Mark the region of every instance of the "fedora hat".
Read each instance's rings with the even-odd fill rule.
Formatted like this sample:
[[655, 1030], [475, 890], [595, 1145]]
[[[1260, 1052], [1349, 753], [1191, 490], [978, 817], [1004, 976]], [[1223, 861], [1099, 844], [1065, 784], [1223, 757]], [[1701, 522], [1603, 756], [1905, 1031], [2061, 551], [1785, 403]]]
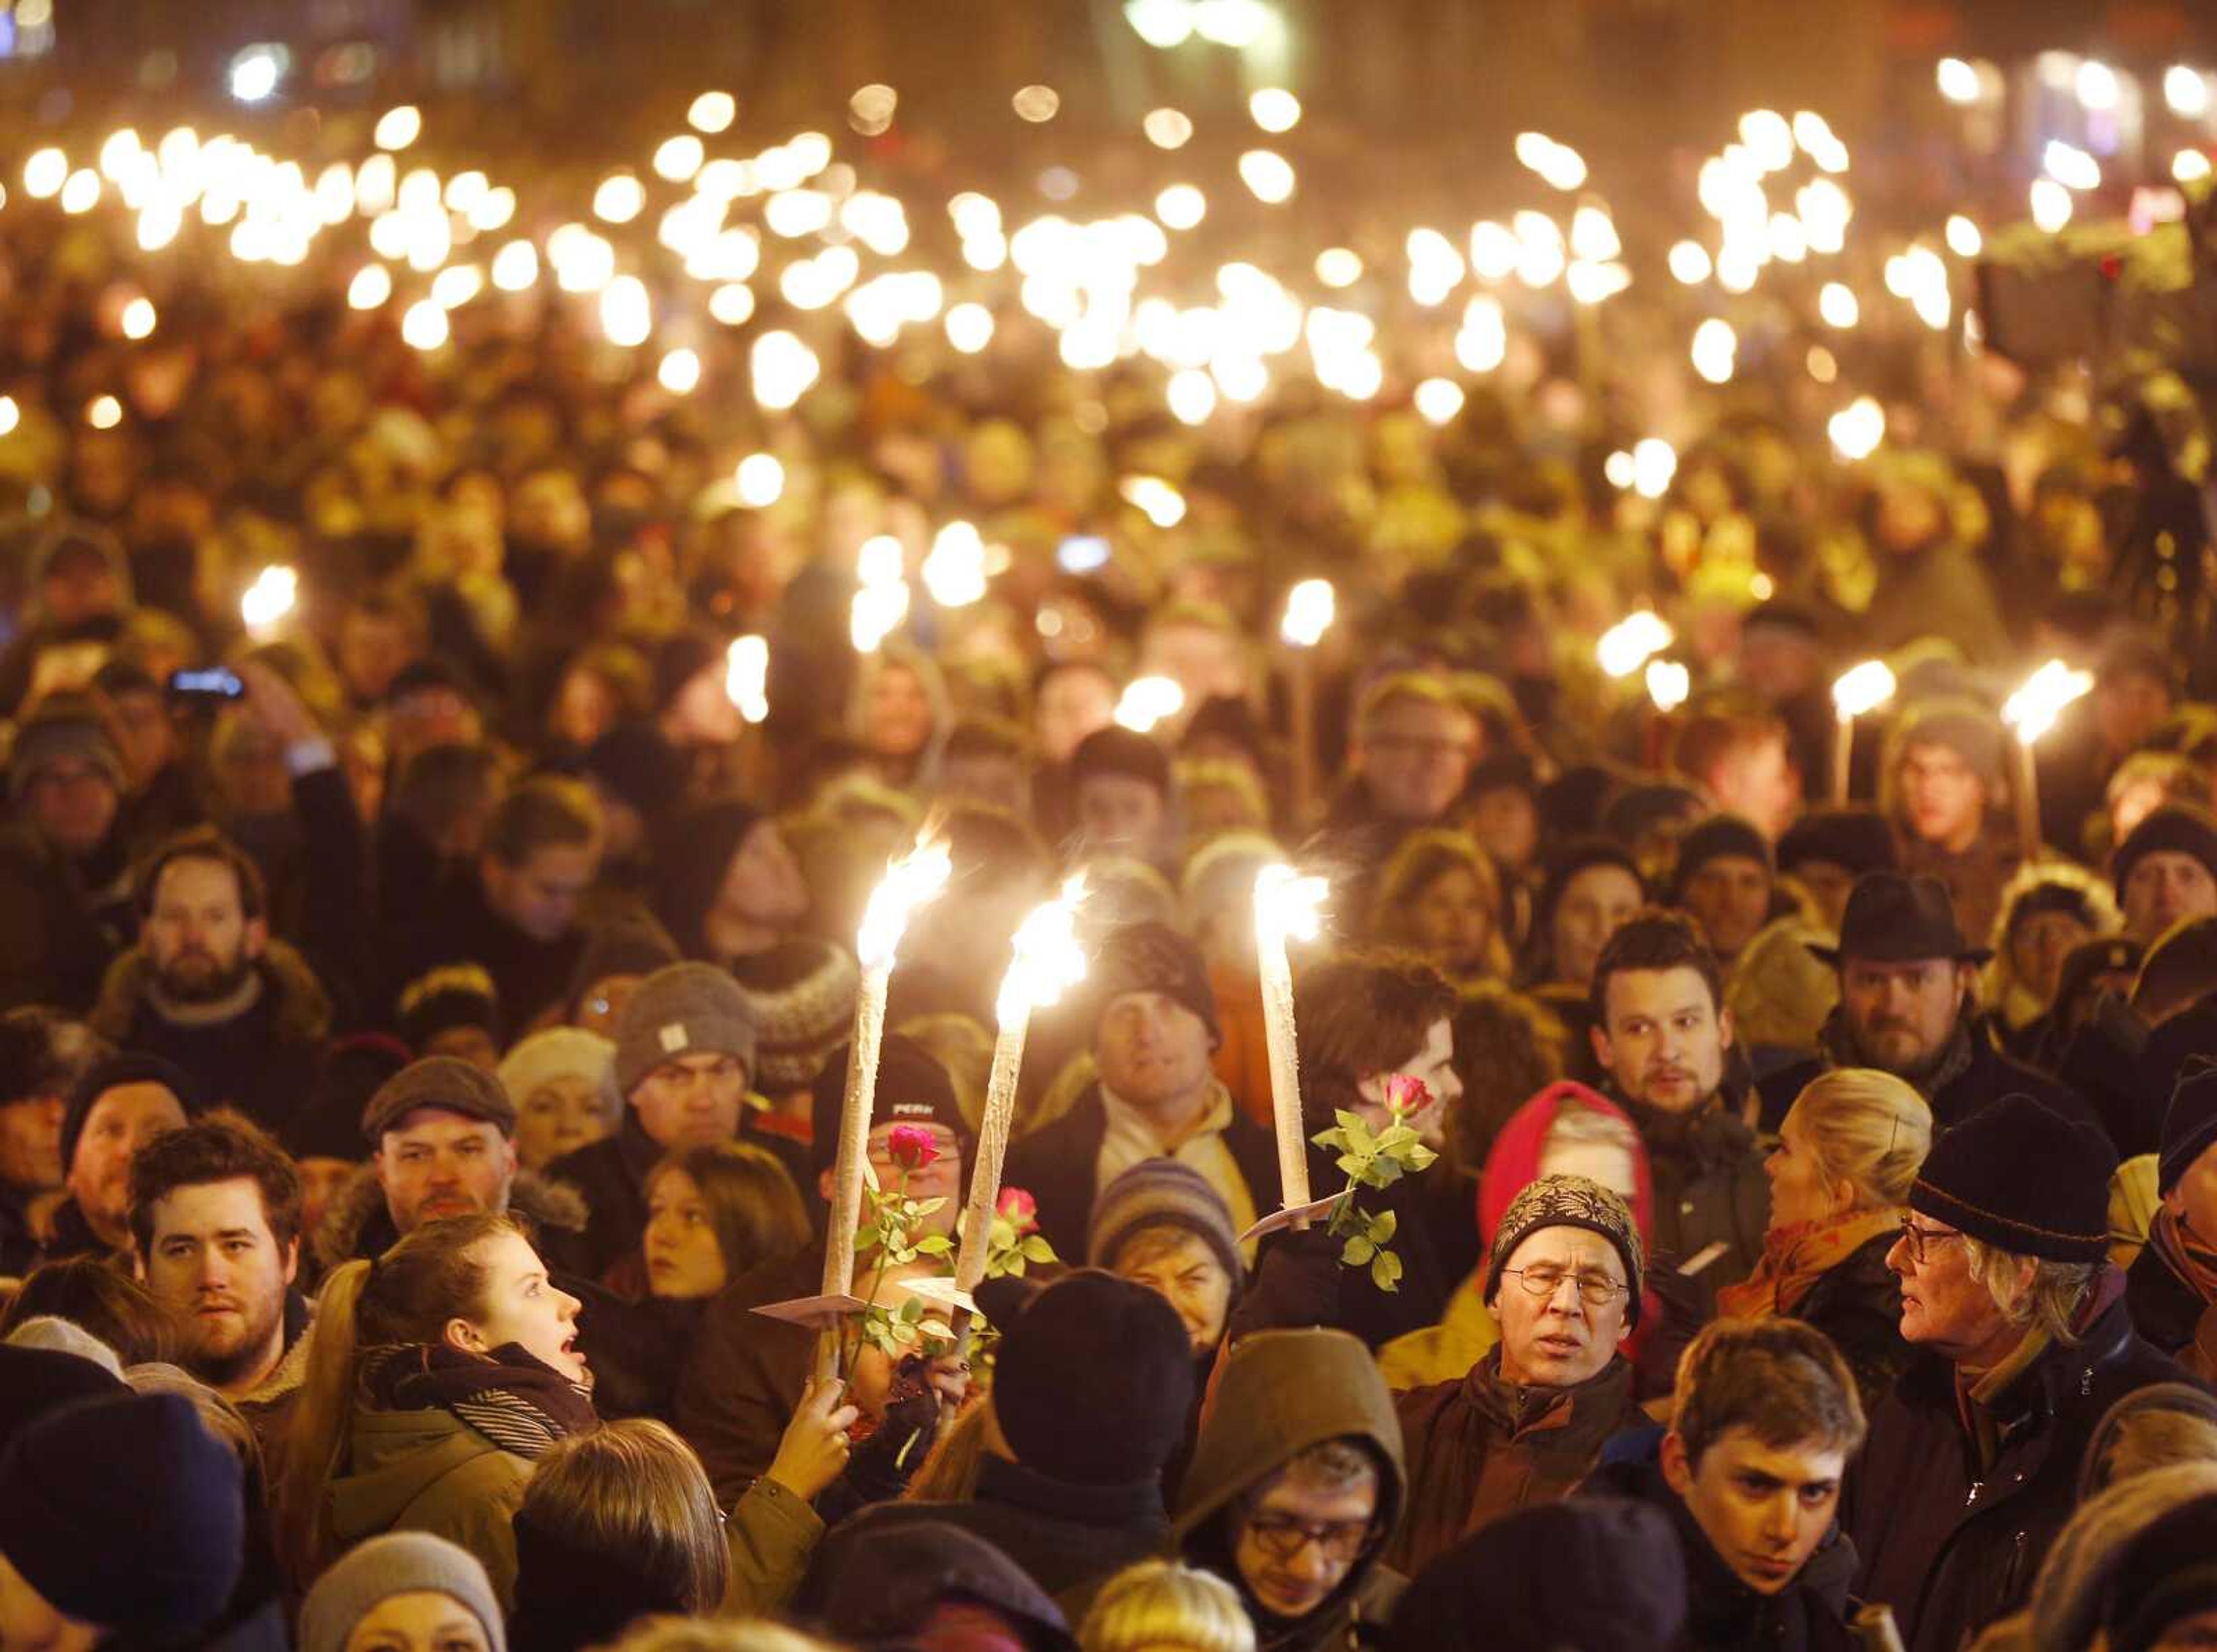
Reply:
[[1825, 963], [1836, 967], [1850, 958], [1881, 962], [1903, 962], [1943, 957], [1961, 962], [1981, 963], [1992, 956], [1990, 949], [1972, 945], [1962, 935], [1946, 887], [1931, 875], [1908, 875], [1891, 870], [1874, 870], [1858, 877], [1849, 895], [1837, 948], [1809, 944], [1809, 951]]

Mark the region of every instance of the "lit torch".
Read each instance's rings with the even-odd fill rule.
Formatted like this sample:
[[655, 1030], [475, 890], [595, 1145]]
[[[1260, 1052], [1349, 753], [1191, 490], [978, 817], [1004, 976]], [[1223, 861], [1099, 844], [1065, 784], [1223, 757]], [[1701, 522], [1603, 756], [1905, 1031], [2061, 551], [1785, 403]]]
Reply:
[[2002, 720], [2016, 732], [2018, 762], [2017, 820], [2021, 851], [2028, 858], [2035, 853], [2041, 838], [2034, 745], [2054, 726], [2063, 710], [2090, 690], [2094, 682], [2092, 672], [2070, 668], [2059, 659], [2047, 660], [2004, 703]]
[[270, 632], [293, 610], [297, 602], [298, 576], [293, 569], [281, 565], [264, 568], [241, 597], [241, 616], [249, 631], [259, 636]]
[[1161, 676], [1149, 676], [1134, 679], [1125, 689], [1114, 712], [1114, 721], [1119, 725], [1137, 733], [1150, 733], [1158, 723], [1178, 714], [1183, 708], [1185, 694], [1175, 679]]
[[1640, 671], [1650, 659], [1670, 646], [1676, 636], [1670, 626], [1652, 610], [1642, 609], [1635, 611], [1603, 634], [1597, 642], [1596, 658], [1602, 670], [1611, 678], [1624, 678]]
[[1833, 749], [1833, 797], [1843, 806], [1850, 801], [1852, 752], [1856, 720], [1888, 702], [1896, 692], [1896, 680], [1889, 667], [1881, 660], [1871, 659], [1851, 668], [1835, 681], [1831, 692], [1837, 718]]
[[1299, 1077], [1294, 995], [1288, 944], [1289, 938], [1316, 939], [1330, 886], [1323, 876], [1303, 876], [1283, 863], [1266, 867], [1257, 878], [1254, 896], [1258, 963], [1283, 1205], [1289, 1210], [1307, 1206], [1310, 1197]]

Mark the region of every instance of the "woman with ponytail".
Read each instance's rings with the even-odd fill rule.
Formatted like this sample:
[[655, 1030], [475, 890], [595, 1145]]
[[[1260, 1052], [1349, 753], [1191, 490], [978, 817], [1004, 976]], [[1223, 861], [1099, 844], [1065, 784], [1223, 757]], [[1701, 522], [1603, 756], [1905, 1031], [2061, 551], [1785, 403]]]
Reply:
[[590, 1371], [575, 1344], [578, 1300], [555, 1289], [525, 1232], [505, 1216], [477, 1215], [424, 1224], [374, 1262], [350, 1261], [329, 1277], [319, 1300], [303, 1389], [289, 1422], [274, 1499], [275, 1534], [294, 1588], [303, 1592], [345, 1547], [390, 1530], [424, 1531], [460, 1544], [481, 1561], [505, 1607], [511, 1599], [516, 1564], [511, 1521], [535, 1458], [557, 1442], [594, 1426]]

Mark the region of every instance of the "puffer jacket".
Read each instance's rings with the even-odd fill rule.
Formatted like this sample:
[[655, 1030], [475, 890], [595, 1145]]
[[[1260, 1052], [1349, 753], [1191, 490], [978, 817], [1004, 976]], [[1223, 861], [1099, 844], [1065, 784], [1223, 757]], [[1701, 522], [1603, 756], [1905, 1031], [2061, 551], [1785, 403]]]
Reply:
[[1954, 1652], [1974, 1630], [2024, 1604], [2047, 1550], [2076, 1507], [2078, 1472], [2088, 1441], [2105, 1413], [2123, 1396], [2150, 1383], [2184, 1380], [2181, 1370], [2136, 1334], [2112, 1283], [2076, 1346], [2051, 1344], [1989, 1408], [2000, 1433], [1996, 1458], [1983, 1470], [1964, 1420], [1953, 1364], [1937, 1355], [1919, 1355], [1877, 1408], [1862, 1454], [1850, 1469], [1842, 1520], [1862, 1556], [1859, 1593], [1892, 1606], [1910, 1652]]
[[[1380, 1561], [1399, 1523], [1405, 1484], [1400, 1425], [1382, 1378], [1362, 1342], [1343, 1332], [1310, 1329], [1262, 1332], [1238, 1344], [1225, 1365], [1182, 1489], [1172, 1535], [1187, 1561], [1216, 1573], [1240, 1591], [1263, 1652], [1337, 1652], [1371, 1643], [1405, 1585]], [[1334, 1592], [1312, 1612], [1290, 1622], [1269, 1614], [1249, 1592], [1235, 1559], [1238, 1513], [1243, 1502], [1301, 1451], [1334, 1439], [1354, 1439], [1368, 1448], [1380, 1467], [1375, 1536]]]

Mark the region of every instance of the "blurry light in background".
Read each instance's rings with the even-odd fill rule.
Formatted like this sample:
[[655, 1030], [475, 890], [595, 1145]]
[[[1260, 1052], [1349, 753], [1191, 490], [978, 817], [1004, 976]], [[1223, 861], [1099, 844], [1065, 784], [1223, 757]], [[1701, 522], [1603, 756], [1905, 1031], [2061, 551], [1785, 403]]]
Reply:
[[2049, 140], [2043, 152], [2042, 163], [2047, 174], [2057, 182], [2074, 190], [2089, 191], [2100, 188], [2102, 178], [2099, 165], [2090, 153], [2063, 140]]
[[0, 396], [0, 437], [10, 434], [16, 429], [20, 422], [20, 411], [14, 399], [9, 396]]
[[532, 287], [538, 278], [540, 265], [536, 247], [530, 241], [519, 239], [504, 244], [494, 257], [491, 273], [493, 284], [503, 292], [521, 292]]
[[1581, 156], [1574, 150], [1538, 132], [1520, 133], [1514, 144], [1518, 161], [1558, 190], [1571, 191], [1584, 186], [1589, 171]]
[[133, 340], [144, 339], [155, 331], [157, 318], [155, 306], [146, 297], [141, 296], [133, 299], [123, 307], [120, 319], [120, 330], [127, 338]]
[[35, 199], [51, 198], [60, 192], [70, 174], [67, 159], [61, 149], [48, 147], [35, 152], [26, 160], [22, 176], [25, 193]]
[[1670, 248], [1668, 257], [1669, 268], [1673, 276], [1682, 283], [1692, 285], [1706, 281], [1712, 273], [1713, 266], [1709, 253], [1699, 244], [1690, 240], [1681, 240]]
[[1281, 156], [1269, 150], [1251, 150], [1240, 156], [1238, 167], [1243, 181], [1256, 197], [1266, 204], [1281, 204], [1291, 197], [1296, 186], [1294, 167]]
[[665, 354], [658, 365], [658, 378], [663, 387], [674, 394], [688, 395], [698, 387], [702, 374], [702, 365], [698, 354], [691, 349], [680, 347]]
[[452, 310], [469, 302], [483, 290], [484, 275], [475, 264], [464, 263], [450, 265], [438, 272], [431, 284], [430, 297], [443, 308]]
[[1683, 705], [1689, 696], [1691, 682], [1689, 667], [1683, 663], [1657, 659], [1648, 661], [1644, 675], [1644, 684], [1651, 701], [1657, 711], [1668, 713]]
[[1037, 124], [1053, 120], [1059, 109], [1059, 96], [1053, 88], [1041, 84], [1032, 84], [1020, 89], [1012, 97], [1011, 105], [1016, 114], [1028, 122]]
[[1314, 266], [1315, 275], [1321, 284], [1335, 289], [1344, 289], [1361, 278], [1363, 269], [1362, 261], [1357, 254], [1346, 247], [1329, 248], [1318, 255]]
[[948, 522], [936, 534], [919, 572], [934, 603], [943, 609], [973, 605], [986, 596], [985, 549], [977, 528], [967, 521]]
[[2206, 152], [2197, 150], [2182, 150], [2174, 156], [2171, 170], [2174, 180], [2183, 184], [2208, 178], [2213, 171], [2212, 159]]
[[[1677, 460], [1674, 448], [1661, 437], [1647, 437], [1636, 443], [1632, 452], [1634, 489], [1645, 498], [1659, 498], [1668, 488], [1676, 471]], [[1664, 638], [1656, 647], [1667, 647], [1670, 639], [1665, 626]]]
[[429, 298], [413, 303], [404, 314], [401, 330], [403, 340], [412, 348], [423, 351], [433, 350], [445, 345], [450, 336], [450, 325], [446, 311]]
[[256, 103], [269, 99], [276, 91], [290, 63], [290, 51], [280, 45], [266, 43], [246, 46], [232, 58], [227, 73], [227, 85], [232, 96], [241, 102]]
[[1826, 325], [1837, 329], [1854, 328], [1860, 319], [1860, 306], [1854, 292], [1843, 283], [1833, 282], [1825, 284], [1819, 294], [1819, 313]]
[[1147, 114], [1142, 123], [1143, 130], [1149, 141], [1159, 148], [1175, 150], [1181, 147], [1191, 139], [1195, 128], [1190, 118], [1179, 110], [1169, 108], [1159, 108]]
[[2199, 119], [2207, 115], [2212, 105], [2209, 80], [2203, 72], [2187, 65], [2180, 65], [2171, 67], [2164, 77], [2164, 90], [2166, 102], [2172, 113], [2186, 119]]
[[2029, 213], [2035, 225], [2043, 231], [2051, 233], [2058, 232], [2070, 222], [2073, 209], [2071, 194], [2062, 184], [2050, 178], [2038, 178], [2030, 184], [2029, 194]]
[[1180, 183], [1169, 186], [1158, 194], [1155, 201], [1155, 214], [1166, 227], [1181, 231], [1191, 229], [1201, 222], [1206, 214], [1207, 204], [1204, 194], [1194, 185]]
[[1185, 517], [1187, 507], [1183, 496], [1171, 485], [1159, 477], [1136, 474], [1119, 483], [1119, 493], [1130, 504], [1145, 514], [1155, 527], [1166, 529], [1176, 526]]
[[991, 312], [983, 304], [965, 301], [950, 307], [945, 315], [943, 325], [949, 342], [955, 350], [965, 354], [976, 354], [984, 350], [992, 338], [995, 330], [995, 322]]
[[876, 137], [889, 129], [898, 108], [899, 96], [895, 89], [884, 84], [874, 83], [858, 89], [849, 99], [849, 124], [859, 134]]
[[1142, 734], [1149, 733], [1163, 720], [1176, 715], [1183, 708], [1185, 696], [1183, 689], [1176, 680], [1161, 675], [1134, 678], [1123, 690], [1114, 713], [1114, 721], [1122, 727]]
[[700, 137], [689, 133], [671, 136], [658, 146], [651, 164], [657, 175], [666, 181], [676, 183], [689, 183], [701, 170], [706, 158], [705, 147]]
[[388, 300], [392, 292], [392, 282], [389, 272], [383, 265], [373, 263], [362, 267], [352, 279], [348, 290], [347, 301], [351, 308], [364, 311], [380, 307]]
[[637, 218], [645, 207], [645, 189], [638, 177], [625, 172], [614, 174], [602, 180], [595, 190], [592, 204], [593, 214], [604, 221], [614, 224], [627, 223]]
[[736, 99], [729, 92], [710, 90], [701, 94], [693, 100], [688, 113], [688, 122], [697, 131], [712, 135], [724, 132], [733, 123], [737, 111]]
[[420, 134], [423, 124], [420, 111], [413, 105], [400, 105], [386, 111], [376, 123], [373, 135], [375, 145], [380, 151], [395, 152], [404, 150], [415, 142]]
[[1700, 376], [1711, 384], [1724, 384], [1733, 376], [1738, 338], [1730, 325], [1718, 317], [1704, 320], [1695, 331], [1689, 355]]
[[1163, 50], [1175, 49], [1190, 38], [1195, 25], [1195, 9], [1189, 0], [1127, 0], [1123, 9], [1127, 23], [1149, 45]]
[[1941, 95], [1949, 102], [1959, 104], [1969, 104], [1979, 101], [1981, 92], [1981, 80], [1977, 71], [1968, 62], [1955, 58], [1943, 58], [1936, 65], [1936, 78]]
[[118, 399], [111, 394], [102, 394], [93, 399], [87, 405], [85, 415], [87, 424], [96, 430], [110, 430], [120, 424], [123, 416], [121, 405]]
[[603, 332], [610, 343], [628, 349], [644, 343], [652, 330], [652, 306], [645, 283], [634, 275], [624, 275], [614, 278], [601, 293], [600, 312]]
[[1788, 120], [1774, 110], [1758, 109], [1744, 115], [1738, 123], [1739, 135], [1763, 172], [1780, 171], [1792, 164], [1796, 142]]
[[1280, 22], [1275, 12], [1261, 0], [1194, 0], [1193, 11], [1195, 29], [1202, 38], [1218, 45], [1244, 50], [1257, 44]]
[[2082, 107], [2091, 112], [2111, 112], [2117, 108], [2120, 98], [2120, 84], [2115, 71], [2105, 64], [2090, 58], [2080, 64], [2075, 79], [2076, 96]]
[[1861, 397], [1828, 420], [1827, 433], [1835, 449], [1842, 458], [1853, 461], [1867, 458], [1878, 448], [1885, 435], [1886, 421], [1883, 407], [1872, 397]]
[[1207, 421], [1214, 411], [1218, 397], [1214, 382], [1207, 372], [1189, 368], [1172, 374], [1166, 389], [1167, 404], [1173, 416], [1187, 425], [1198, 425]]
[[59, 199], [63, 212], [72, 214], [80, 214], [89, 211], [98, 202], [102, 192], [99, 174], [91, 168], [82, 168], [71, 173], [62, 188]]
[[1253, 92], [1249, 101], [1251, 116], [1257, 126], [1266, 132], [1276, 133], [1287, 132], [1299, 123], [1303, 113], [1300, 100], [1290, 91], [1281, 88], [1264, 88]]
[[1436, 426], [1443, 426], [1454, 418], [1465, 405], [1466, 394], [1461, 386], [1447, 378], [1434, 377], [1420, 381], [1413, 393], [1413, 403], [1420, 416]]
[[1964, 214], [1950, 215], [1946, 226], [1946, 239], [1951, 251], [1964, 258], [1973, 258], [1979, 256], [1983, 247], [1983, 238], [1975, 222]]
[[[1620, 678], [1631, 676], [1676, 640], [1672, 627], [1651, 609], [1636, 609], [1596, 639], [1596, 660], [1606, 675]], [[1650, 492], [1640, 478], [1640, 459], [1636, 449], [1633, 459], [1636, 487], [1648, 497], [1660, 497], [1661, 486]], [[1659, 438], [1650, 438], [1640, 444], [1642, 449], [1655, 442], [1670, 458], [1671, 469], [1675, 471], [1675, 457]]]
[[754, 396], [759, 405], [775, 411], [792, 407], [818, 379], [821, 366], [814, 352], [793, 332], [774, 329], [757, 337], [751, 345], [750, 367]]
[[263, 568], [242, 595], [240, 603], [241, 618], [250, 631], [264, 632], [293, 611], [297, 599], [298, 575], [290, 566], [275, 566]]
[[1811, 346], [1804, 362], [1813, 380], [1820, 384], [1829, 385], [1836, 381], [1838, 374], [1837, 360], [1830, 350], [1820, 345]]
[[753, 316], [756, 306], [755, 297], [750, 288], [742, 282], [734, 282], [719, 285], [710, 295], [708, 307], [711, 317], [721, 325], [735, 326], [743, 325]]
[[742, 504], [752, 509], [763, 509], [776, 503], [783, 492], [785, 475], [782, 463], [771, 454], [758, 452], [744, 457], [735, 469], [734, 484]]

